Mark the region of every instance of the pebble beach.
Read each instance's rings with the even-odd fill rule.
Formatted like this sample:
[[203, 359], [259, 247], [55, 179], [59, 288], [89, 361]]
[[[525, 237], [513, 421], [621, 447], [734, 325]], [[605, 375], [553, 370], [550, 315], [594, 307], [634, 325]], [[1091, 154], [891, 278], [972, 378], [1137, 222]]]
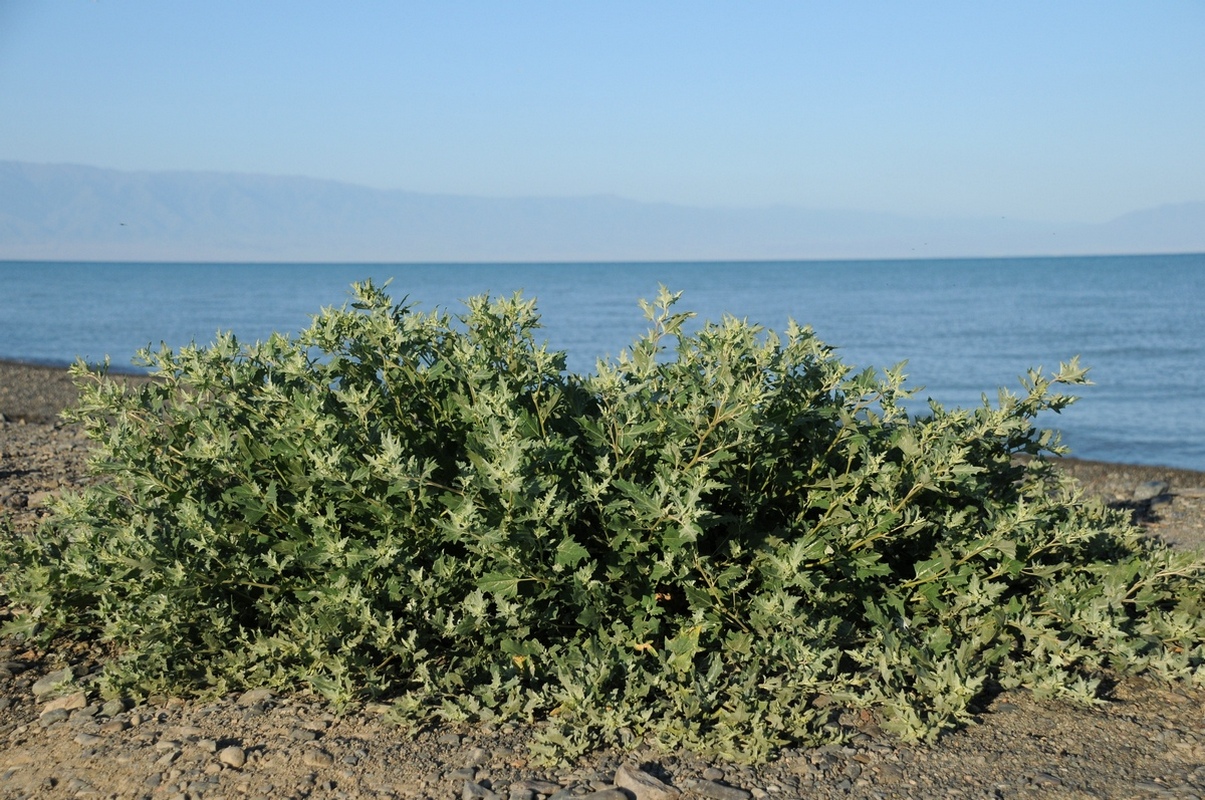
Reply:
[[[137, 703], [100, 697], [95, 682], [106, 655], [101, 647], [63, 641], [42, 649], [12, 638], [0, 641], [0, 800], [7, 798], [499, 798], [521, 800], [711, 798], [718, 800], [782, 798], [1007, 798], [1040, 797], [1096, 798], [1205, 797], [1205, 688], [1124, 679], [1095, 707], [1040, 700], [1021, 690], [990, 699], [974, 723], [929, 745], [904, 745], [878, 729], [872, 716], [848, 711], [835, 716], [847, 734], [847, 744], [785, 751], [773, 763], [749, 767], [719, 762], [684, 752], [664, 753], [642, 745], [629, 752], [598, 751], [573, 764], [540, 767], [528, 756], [529, 729], [521, 725], [436, 726], [415, 731], [394, 727], [375, 706], [340, 716], [315, 698], [254, 690], [206, 704], [161, 696]], [[76, 393], [63, 369], [0, 361], [0, 511], [18, 532], [34, 529], [51, 495], [86, 484], [87, 443], [79, 430], [58, 418]], [[1126, 511], [1152, 535], [1185, 549], [1205, 549], [1205, 472], [1069, 460], [1061, 465], [1091, 493]]]

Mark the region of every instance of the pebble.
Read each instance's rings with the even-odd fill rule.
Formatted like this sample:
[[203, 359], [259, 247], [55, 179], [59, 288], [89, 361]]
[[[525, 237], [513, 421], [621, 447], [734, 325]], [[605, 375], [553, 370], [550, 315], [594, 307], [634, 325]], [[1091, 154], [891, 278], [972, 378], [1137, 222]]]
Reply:
[[464, 762], [466, 766], [481, 766], [485, 764], [489, 761], [490, 755], [489, 751], [483, 748], [477, 747], [468, 751], [464, 757]]
[[496, 800], [499, 796], [488, 788], [481, 785], [473, 781], [466, 780], [463, 785], [461, 794], [462, 800]]
[[239, 746], [232, 745], [221, 749], [217, 754], [217, 757], [220, 762], [236, 769], [243, 767], [246, 762], [246, 752]]
[[309, 748], [304, 751], [302, 760], [307, 766], [323, 768], [331, 766], [334, 762], [333, 756], [328, 752], [324, 750], [316, 748]]
[[236, 700], [237, 704], [241, 706], [247, 707], [266, 702], [274, 698], [274, 694], [271, 689], [263, 688], [258, 688], [243, 692]]
[[527, 791], [535, 794], [548, 795], [552, 795], [561, 790], [561, 785], [550, 781], [534, 780], [529, 780], [520, 781], [512, 785], [512, 790]]
[[25, 671], [28, 667], [21, 661], [9, 661], [0, 662], [0, 675], [7, 677], [12, 677]]
[[625, 764], [616, 772], [614, 781], [616, 786], [627, 790], [635, 796], [637, 800], [676, 800], [680, 794], [679, 790], [665, 783], [656, 777], [638, 767], [629, 766]]
[[1138, 485], [1133, 492], [1133, 500], [1136, 502], [1145, 502], [1153, 500], [1164, 495], [1169, 491], [1170, 487], [1168, 483], [1164, 481], [1153, 480], [1155, 481], [1148, 481]]
[[125, 730], [130, 727], [130, 723], [125, 720], [117, 720], [111, 719], [101, 724], [100, 729], [101, 733], [110, 734], [117, 733]]
[[696, 793], [712, 800], [749, 800], [752, 796], [751, 792], [741, 788], [729, 786], [710, 780], [697, 781], [693, 788]]
[[39, 715], [38, 722], [39, 726], [43, 728], [48, 728], [53, 725], [67, 720], [71, 713], [64, 709], [55, 709]]
[[74, 678], [72, 667], [67, 667], [47, 674], [34, 683], [31, 689], [35, 697], [40, 698], [58, 691], [62, 686], [70, 683]]
[[82, 691], [55, 698], [46, 703], [43, 709], [43, 713], [50, 711], [61, 709], [69, 711], [86, 708], [87, 704], [86, 694]]

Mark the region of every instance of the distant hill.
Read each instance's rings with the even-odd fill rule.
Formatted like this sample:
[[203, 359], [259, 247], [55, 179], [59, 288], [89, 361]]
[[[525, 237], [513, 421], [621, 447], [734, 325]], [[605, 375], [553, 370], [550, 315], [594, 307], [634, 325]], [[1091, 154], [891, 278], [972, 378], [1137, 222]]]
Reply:
[[126, 172], [74, 165], [50, 165], [0, 161], [0, 259], [308, 261], [492, 261], [876, 258], [1205, 251], [1205, 201], [1138, 211], [1101, 225], [1056, 225], [999, 219], [937, 220], [852, 211], [819, 211], [779, 206], [759, 208], [705, 208], [638, 202], [610, 196], [502, 199], [387, 191], [310, 178], [197, 172]]

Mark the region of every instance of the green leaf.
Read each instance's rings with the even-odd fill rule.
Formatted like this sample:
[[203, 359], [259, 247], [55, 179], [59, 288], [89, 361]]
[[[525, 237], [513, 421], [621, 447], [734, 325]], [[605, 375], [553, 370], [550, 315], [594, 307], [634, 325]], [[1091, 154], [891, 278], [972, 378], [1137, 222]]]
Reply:
[[556, 548], [555, 563], [556, 565], [574, 568], [582, 561], [590, 557], [589, 551], [571, 538], [567, 536]]
[[476, 587], [485, 592], [505, 598], [512, 598], [518, 596], [518, 588], [523, 579], [505, 573], [491, 572], [484, 575], [476, 581]]

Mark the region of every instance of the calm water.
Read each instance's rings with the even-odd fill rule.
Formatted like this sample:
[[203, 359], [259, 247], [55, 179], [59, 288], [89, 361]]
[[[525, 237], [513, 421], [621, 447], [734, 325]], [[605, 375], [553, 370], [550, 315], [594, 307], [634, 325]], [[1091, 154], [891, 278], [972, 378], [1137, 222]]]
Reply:
[[635, 301], [655, 297], [659, 282], [685, 293], [680, 308], [697, 311], [701, 319], [716, 319], [725, 311], [782, 331], [789, 317], [810, 325], [851, 364], [882, 367], [907, 360], [910, 383], [946, 405], [974, 405], [1001, 385], [1013, 388], [1029, 366], [1053, 367], [1078, 353], [1096, 385], [1081, 390], [1082, 402], [1042, 423], [1061, 429], [1075, 456], [1094, 459], [1205, 469], [1205, 255], [1078, 258], [849, 262], [588, 264], [358, 265], [141, 264], [0, 262], [0, 358], [57, 364], [111, 356], [115, 366], [128, 365], [134, 350], [147, 345], [205, 343], [219, 330], [231, 330], [246, 341], [303, 328], [320, 307], [345, 303], [352, 280], [393, 278], [389, 291], [397, 301], [406, 295], [421, 308], [461, 310], [460, 299], [480, 293], [509, 294], [518, 290], [538, 299], [550, 345], [568, 352], [570, 369], [590, 372], [597, 358], [615, 354], [648, 327]]

